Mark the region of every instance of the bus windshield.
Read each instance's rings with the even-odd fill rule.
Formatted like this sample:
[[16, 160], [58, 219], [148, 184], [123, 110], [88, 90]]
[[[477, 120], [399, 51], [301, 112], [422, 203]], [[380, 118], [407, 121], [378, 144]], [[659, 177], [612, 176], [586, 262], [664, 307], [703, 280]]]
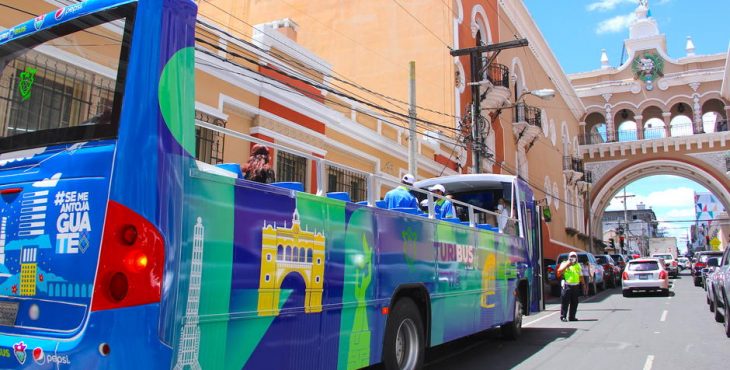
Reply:
[[41, 31], [16, 39], [12, 39], [14, 32], [23, 33], [27, 26], [17, 27], [6, 32], [3, 37], [11, 40], [0, 46], [0, 152], [5, 152], [54, 144], [115, 137], [121, 101], [124, 71], [131, 27], [129, 12], [130, 6], [79, 18], [48, 29], [42, 29], [43, 20], [51, 16], [36, 18], [35, 27]]

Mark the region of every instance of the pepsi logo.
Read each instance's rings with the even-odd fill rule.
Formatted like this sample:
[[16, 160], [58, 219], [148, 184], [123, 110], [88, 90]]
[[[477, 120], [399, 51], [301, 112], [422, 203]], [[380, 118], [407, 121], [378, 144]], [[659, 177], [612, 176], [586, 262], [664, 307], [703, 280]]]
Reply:
[[34, 361], [38, 364], [41, 365], [45, 363], [45, 355], [43, 349], [39, 347], [36, 347], [33, 351], [32, 353]]

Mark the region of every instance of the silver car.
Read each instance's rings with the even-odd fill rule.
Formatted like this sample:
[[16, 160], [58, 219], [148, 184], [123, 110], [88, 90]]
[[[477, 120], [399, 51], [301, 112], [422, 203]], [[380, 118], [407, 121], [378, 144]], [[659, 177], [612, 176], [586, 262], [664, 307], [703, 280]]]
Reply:
[[663, 261], [658, 258], [642, 258], [629, 261], [622, 275], [623, 293], [624, 297], [630, 297], [634, 291], [660, 291], [664, 296], [669, 296], [669, 274]]

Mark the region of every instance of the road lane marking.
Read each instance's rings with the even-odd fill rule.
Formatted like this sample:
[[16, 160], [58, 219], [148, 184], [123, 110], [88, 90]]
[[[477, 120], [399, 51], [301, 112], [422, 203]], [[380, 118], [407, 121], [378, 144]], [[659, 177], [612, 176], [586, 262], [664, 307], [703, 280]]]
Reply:
[[660, 321], [661, 322], [665, 322], [667, 317], [668, 311], [666, 310], [664, 310], [661, 316]]
[[560, 313], [557, 311], [550, 314], [537, 319], [528, 323], [522, 325], [522, 327], [526, 327], [535, 323], [542, 320], [555, 315], [555, 314]]
[[654, 356], [655, 355], [648, 355], [648, 356], [644, 365], [643, 370], [651, 370], [653, 364]]

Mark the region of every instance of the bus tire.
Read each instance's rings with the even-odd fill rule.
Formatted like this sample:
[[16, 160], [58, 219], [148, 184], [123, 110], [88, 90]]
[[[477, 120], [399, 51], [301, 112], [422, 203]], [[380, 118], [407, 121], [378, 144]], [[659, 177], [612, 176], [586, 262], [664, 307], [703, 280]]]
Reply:
[[405, 297], [398, 300], [395, 304], [389, 315], [387, 320], [383, 346], [383, 364], [386, 370], [410, 370], [422, 368], [425, 355], [425, 339], [423, 323], [421, 316], [418, 309], [412, 299]]
[[516, 340], [520, 336], [522, 327], [523, 316], [522, 297], [518, 295], [515, 302], [514, 313], [514, 321], [501, 325], [500, 329], [503, 337], [509, 340]]

